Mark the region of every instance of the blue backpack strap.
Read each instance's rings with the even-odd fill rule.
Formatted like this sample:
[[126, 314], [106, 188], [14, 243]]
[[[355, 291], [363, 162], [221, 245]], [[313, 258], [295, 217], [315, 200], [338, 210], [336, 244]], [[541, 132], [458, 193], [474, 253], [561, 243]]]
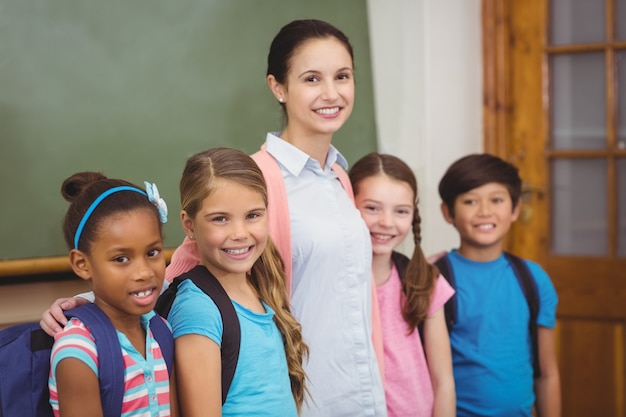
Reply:
[[77, 308], [65, 312], [66, 318], [76, 317], [86, 325], [96, 342], [99, 364], [98, 370], [99, 374], [100, 394], [104, 417], [119, 417], [121, 412], [124, 394], [124, 362], [116, 330], [110, 320], [103, 311], [93, 303], [88, 303]]
[[[447, 254], [438, 259], [434, 264], [438, 269], [440, 273], [448, 282], [451, 287], [456, 291], [456, 282], [452, 268], [449, 259], [449, 255]], [[458, 309], [456, 293], [445, 303], [444, 307], [445, 319], [449, 334], [453, 326], [456, 322]]]
[[156, 314], [150, 319], [150, 329], [152, 332], [153, 336], [159, 345], [164, 359], [166, 363], [168, 372], [170, 376], [173, 368], [174, 356], [174, 344], [171, 330], [160, 315]]
[[529, 328], [533, 358], [533, 368], [534, 378], [538, 378], [541, 374], [539, 359], [538, 336], [537, 320], [539, 311], [539, 301], [537, 285], [530, 271], [526, 262], [522, 259], [510, 253], [506, 252], [504, 254], [512, 268], [528, 304], [530, 313]]
[[221, 377], [222, 389], [222, 404], [225, 403], [234, 375], [237, 365], [239, 354], [241, 338], [240, 324], [235, 310], [231, 300], [217, 279], [201, 264], [186, 273], [174, 279], [168, 289], [158, 299], [155, 309], [161, 316], [167, 317], [175, 298], [178, 287], [184, 280], [189, 279], [214, 301], [220, 312], [223, 328], [221, 351], [221, 359], [222, 373]]

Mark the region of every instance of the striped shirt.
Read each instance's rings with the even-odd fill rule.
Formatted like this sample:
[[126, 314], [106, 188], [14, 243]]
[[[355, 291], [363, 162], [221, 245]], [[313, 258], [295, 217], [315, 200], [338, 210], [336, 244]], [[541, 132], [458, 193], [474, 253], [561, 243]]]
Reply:
[[[121, 346], [124, 363], [124, 393], [121, 416], [154, 417], [165, 417], [170, 416], [170, 406], [169, 377], [166, 364], [158, 344], [149, 330], [149, 321], [155, 312], [151, 312], [141, 317], [142, 326], [146, 329], [146, 354], [145, 358], [134, 348], [126, 336], [117, 330], [118, 338]], [[72, 318], [65, 327], [63, 331], [56, 335], [51, 355], [51, 367], [49, 379], [50, 401], [55, 417], [59, 416], [59, 409], [56, 378], [56, 368], [61, 360], [67, 358], [75, 358], [86, 364], [98, 377], [98, 359], [96, 346], [93, 337], [87, 327], [78, 319]]]

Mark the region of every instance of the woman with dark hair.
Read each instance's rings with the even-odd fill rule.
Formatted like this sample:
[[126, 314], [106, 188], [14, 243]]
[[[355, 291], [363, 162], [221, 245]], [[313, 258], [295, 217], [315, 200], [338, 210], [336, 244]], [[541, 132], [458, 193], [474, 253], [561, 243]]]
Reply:
[[[286, 123], [282, 132], [268, 133], [265, 144], [253, 157], [262, 169], [268, 185], [270, 233], [284, 259], [287, 276], [286, 288], [291, 299], [293, 313], [302, 326], [303, 337], [309, 348], [309, 359], [305, 366], [309, 396], [302, 409], [302, 416], [386, 416], [381, 374], [377, 360], [375, 345], [382, 351], [376, 301], [371, 274], [371, 245], [368, 230], [353, 202], [352, 188], [345, 172], [347, 161], [331, 143], [334, 133], [340, 129], [351, 114], [354, 102], [354, 79], [353, 50], [345, 34], [329, 23], [317, 20], [296, 20], [284, 26], [272, 41], [268, 57], [267, 80], [270, 89], [284, 111]], [[198, 260], [192, 243], [187, 240], [175, 252], [165, 275], [170, 280], [196, 265]]]

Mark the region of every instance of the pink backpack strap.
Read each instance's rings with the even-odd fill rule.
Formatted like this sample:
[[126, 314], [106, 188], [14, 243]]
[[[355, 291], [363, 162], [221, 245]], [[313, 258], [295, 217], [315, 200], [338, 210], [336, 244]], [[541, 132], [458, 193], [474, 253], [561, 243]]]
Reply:
[[260, 150], [251, 156], [256, 162], [260, 168], [264, 176], [266, 182], [268, 193], [268, 215], [270, 235], [282, 257], [285, 264], [286, 284], [287, 297], [291, 297], [292, 256], [292, 252], [290, 222], [288, 202], [284, 180], [277, 161], [266, 151], [266, 146], [264, 143]]
[[335, 162], [331, 168], [335, 173], [338, 177], [343, 187], [346, 191], [352, 202], [354, 203], [354, 195], [352, 187], [351, 182], [348, 175], [341, 165]]
[[166, 267], [165, 276], [166, 280], [171, 283], [173, 279], [192, 269], [200, 263], [200, 254], [196, 243], [187, 237], [185, 237], [181, 245], [177, 247], [172, 255], [170, 264]]

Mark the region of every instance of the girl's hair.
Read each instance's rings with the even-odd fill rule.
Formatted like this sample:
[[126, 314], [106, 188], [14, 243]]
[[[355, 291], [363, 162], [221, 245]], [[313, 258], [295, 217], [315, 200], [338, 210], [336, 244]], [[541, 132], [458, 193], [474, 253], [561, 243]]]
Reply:
[[403, 182], [409, 185], [415, 197], [414, 206], [414, 215], [412, 223], [415, 247], [405, 273], [401, 279], [403, 292], [406, 296], [406, 301], [402, 308], [403, 317], [408, 324], [411, 332], [426, 318], [436, 278], [439, 273], [437, 268], [427, 262], [420, 245], [421, 241], [421, 231], [420, 226], [421, 220], [418, 207], [418, 193], [416, 177], [408, 165], [395, 156], [384, 154], [370, 153], [356, 162], [350, 170], [349, 174], [355, 195], [359, 194], [359, 186], [361, 181], [369, 177], [377, 175], [385, 175], [395, 180]]
[[[286, 291], [284, 263], [272, 240], [268, 238], [265, 249], [252, 268], [248, 280], [258, 293], [259, 297], [275, 311], [274, 320], [283, 337], [283, 339], [293, 395], [299, 410], [304, 400], [305, 390], [305, 375], [303, 367], [303, 359], [308, 353], [308, 348], [302, 339], [301, 326], [291, 314]], [[214, 190], [218, 179], [232, 181], [256, 191], [261, 194], [266, 206], [268, 201], [266, 184], [262, 172], [252, 158], [240, 151], [228, 148], [214, 148], [197, 154], [188, 159], [180, 183], [181, 208], [192, 218], [196, 216], [203, 202]]]
[[[159, 212], [156, 206], [150, 202], [144, 190], [129, 182], [117, 179], [110, 179], [100, 173], [94, 172], [80, 172], [71, 176], [64, 181], [61, 188], [62, 195], [70, 204], [63, 223], [64, 238], [69, 249], [79, 249], [85, 253], [89, 254], [93, 242], [97, 239], [101, 224], [109, 217], [120, 212], [128, 212], [141, 209], [148, 210], [153, 213], [162, 234], [162, 225], [159, 219]], [[102, 198], [104, 193], [118, 187], [130, 187], [107, 195]], [[90, 207], [98, 198], [103, 199], [94, 206]], [[82, 222], [82, 229], [78, 230]], [[81, 234], [77, 237], [77, 231]], [[90, 208], [94, 210], [89, 213]]]

